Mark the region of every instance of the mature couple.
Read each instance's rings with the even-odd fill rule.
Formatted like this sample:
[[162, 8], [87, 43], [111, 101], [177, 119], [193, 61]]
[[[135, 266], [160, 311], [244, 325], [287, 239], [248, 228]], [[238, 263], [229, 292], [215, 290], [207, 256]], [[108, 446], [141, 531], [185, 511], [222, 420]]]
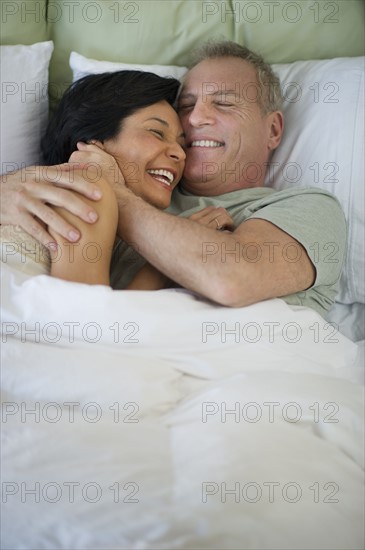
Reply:
[[[260, 56], [234, 43], [222, 42], [205, 45], [185, 78], [178, 99], [178, 118], [172, 106], [178, 90], [178, 82], [139, 72], [108, 74], [86, 77], [66, 93], [43, 142], [46, 163], [77, 163], [47, 170], [47, 178], [58, 183], [52, 186], [46, 178], [23, 182], [21, 173], [9, 174], [2, 186], [2, 224], [17, 224], [49, 249], [51, 274], [67, 279], [89, 283], [112, 284], [113, 288], [163, 288], [174, 282], [223, 305], [242, 306], [273, 297], [282, 297], [287, 303], [308, 306], [325, 315], [336, 295], [346, 246], [346, 224], [341, 208], [334, 197], [321, 189], [295, 188], [278, 192], [264, 186], [265, 173], [272, 153], [279, 145], [283, 130], [280, 87], [277, 78]], [[82, 254], [87, 243], [95, 243], [102, 253], [96, 262]], [[336, 244], [336, 263], [325, 263], [323, 251], [330, 242]], [[87, 164], [101, 167], [97, 183], [88, 175]]]

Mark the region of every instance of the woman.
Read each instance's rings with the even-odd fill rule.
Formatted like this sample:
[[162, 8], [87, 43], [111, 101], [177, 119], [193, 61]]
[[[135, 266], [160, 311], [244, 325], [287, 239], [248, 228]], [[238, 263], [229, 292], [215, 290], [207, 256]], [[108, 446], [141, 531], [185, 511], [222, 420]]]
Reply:
[[[170, 203], [172, 190], [182, 177], [185, 157], [183, 132], [177, 115], [172, 107], [180, 84], [176, 79], [165, 79], [151, 73], [135, 71], [120, 71], [120, 72], [88, 76], [75, 83], [65, 94], [42, 143], [46, 164], [56, 164], [77, 159], [77, 155], [72, 155], [79, 142], [93, 142], [115, 159], [116, 165], [106, 166], [90, 166], [91, 175], [102, 188], [103, 197], [97, 207], [99, 217], [97, 222], [91, 226], [76, 219], [72, 221], [78, 224], [82, 237], [76, 246], [65, 242], [57, 235], [52, 235], [58, 243], [59, 249], [56, 254], [51, 252], [52, 259], [51, 274], [64, 279], [89, 283], [109, 284], [109, 269], [118, 220], [117, 201], [113, 190], [97, 178], [102, 168], [113, 170], [116, 184], [121, 171], [127, 186], [135, 193], [158, 208], [166, 208]], [[72, 215], [63, 212], [64, 216], [72, 219]]]
[[22, 263], [31, 263], [31, 273], [47, 273], [64, 279], [92, 284], [109, 284], [109, 267], [117, 229], [118, 209], [114, 190], [100, 179], [102, 169], [114, 169], [116, 182], [121, 175], [118, 169], [123, 173], [126, 185], [135, 193], [158, 208], [166, 208], [170, 203], [172, 191], [181, 178], [185, 161], [184, 138], [178, 117], [172, 106], [175, 100], [180, 83], [172, 78], [163, 78], [151, 73], [136, 71], [121, 71], [87, 76], [73, 84], [64, 95], [42, 141], [43, 156], [47, 166], [76, 160], [75, 153], [79, 142], [93, 143], [115, 159], [116, 164], [106, 166], [93, 164], [83, 171], [98, 184], [102, 191], [102, 199], [92, 206], [98, 213], [98, 221], [90, 226], [66, 211], [62, 211], [64, 217], [70, 219], [80, 230], [82, 236], [78, 243], [72, 245], [57, 234], [51, 234], [58, 245], [57, 250], [48, 250], [22, 231], [10, 226], [2, 227], [2, 241], [21, 245]]
[[[98, 221], [90, 225], [63, 209], [53, 208], [80, 230], [81, 239], [73, 245], [54, 232], [50, 232], [57, 243], [57, 249], [48, 249], [20, 229], [16, 230], [13, 226], [2, 226], [1, 231], [1, 241], [19, 246], [23, 271], [33, 274], [49, 273], [62, 279], [91, 284], [110, 284], [110, 264], [113, 256], [114, 267], [119, 258], [118, 271], [122, 272], [121, 280], [112, 287], [155, 289], [163, 287], [167, 280], [150, 265], [140, 268], [144, 261], [139, 257], [132, 268], [126, 264], [123, 254], [126, 248], [130, 248], [127, 243], [115, 242], [118, 219], [118, 178], [123, 178], [127, 187], [137, 195], [158, 208], [163, 209], [169, 207], [172, 191], [181, 178], [185, 164], [184, 137], [178, 117], [172, 106], [175, 100], [180, 83], [172, 78], [163, 78], [151, 73], [136, 71], [121, 71], [87, 76], [74, 83], [64, 95], [42, 141], [44, 161], [48, 165], [67, 163], [74, 169], [82, 169], [84, 174], [98, 185], [102, 192], [102, 199], [91, 204], [98, 214]], [[94, 144], [100, 152], [100, 162], [95, 162], [95, 151], [90, 166], [77, 167], [78, 149], [85, 149], [85, 143]], [[207, 225], [212, 223], [215, 208], [209, 207], [191, 217], [197, 221]], [[100, 178], [103, 170], [112, 170], [115, 184], [114, 190]]]

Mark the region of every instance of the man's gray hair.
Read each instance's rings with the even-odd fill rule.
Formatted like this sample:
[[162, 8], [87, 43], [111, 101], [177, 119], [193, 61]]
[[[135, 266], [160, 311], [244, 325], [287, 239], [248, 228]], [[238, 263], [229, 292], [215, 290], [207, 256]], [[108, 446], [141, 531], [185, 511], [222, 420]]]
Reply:
[[259, 88], [259, 93], [257, 94], [258, 102], [264, 114], [282, 109], [283, 98], [279, 79], [273, 71], [270, 65], [263, 60], [262, 56], [241, 45], [231, 41], [208, 41], [192, 53], [192, 62], [189, 67], [190, 69], [199, 63], [207, 59], [230, 57], [236, 57], [244, 60], [253, 66], [256, 72], [257, 81]]

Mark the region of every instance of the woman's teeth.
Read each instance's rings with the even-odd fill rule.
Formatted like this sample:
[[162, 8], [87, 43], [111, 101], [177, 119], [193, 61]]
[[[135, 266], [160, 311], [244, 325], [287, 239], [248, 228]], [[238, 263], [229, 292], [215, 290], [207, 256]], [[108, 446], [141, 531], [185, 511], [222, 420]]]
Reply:
[[[152, 175], [161, 176], [167, 179], [161, 179], [159, 180], [170, 185], [171, 185], [174, 180], [174, 174], [171, 172], [167, 170], [161, 169], [151, 169], [146, 171]], [[158, 179], [160, 178], [155, 178]]]

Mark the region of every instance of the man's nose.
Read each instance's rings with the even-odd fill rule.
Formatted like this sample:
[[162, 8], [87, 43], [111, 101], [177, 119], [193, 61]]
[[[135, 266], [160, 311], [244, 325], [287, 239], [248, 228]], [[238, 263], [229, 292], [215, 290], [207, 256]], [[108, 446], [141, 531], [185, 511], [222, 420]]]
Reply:
[[197, 101], [194, 106], [189, 115], [188, 119], [190, 124], [195, 127], [212, 124], [214, 120], [213, 117], [213, 111], [212, 106], [207, 102], [202, 99]]

